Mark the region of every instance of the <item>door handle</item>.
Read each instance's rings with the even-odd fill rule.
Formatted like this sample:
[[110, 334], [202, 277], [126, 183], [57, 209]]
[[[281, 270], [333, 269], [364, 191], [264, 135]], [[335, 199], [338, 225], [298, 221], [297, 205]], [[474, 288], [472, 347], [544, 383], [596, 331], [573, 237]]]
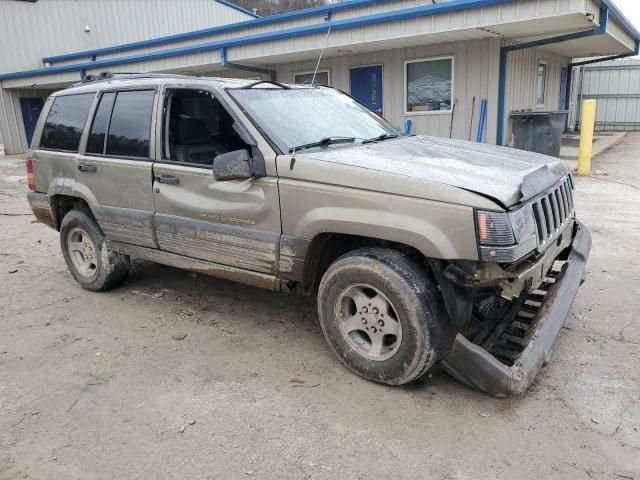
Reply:
[[78, 166], [78, 170], [85, 172], [97, 172], [97, 166], [93, 164], [79, 164]]
[[180, 183], [178, 178], [174, 176], [170, 175], [158, 175], [154, 178], [157, 183], [161, 183], [171, 185], [177, 185]]

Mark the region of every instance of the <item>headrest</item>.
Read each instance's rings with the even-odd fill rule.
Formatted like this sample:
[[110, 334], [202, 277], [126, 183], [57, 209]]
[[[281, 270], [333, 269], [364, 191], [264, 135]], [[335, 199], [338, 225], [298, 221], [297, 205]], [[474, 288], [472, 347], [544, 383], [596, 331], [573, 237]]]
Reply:
[[205, 122], [203, 120], [195, 118], [179, 118], [176, 123], [176, 128], [175, 143], [178, 145], [185, 145], [206, 144], [211, 142]]

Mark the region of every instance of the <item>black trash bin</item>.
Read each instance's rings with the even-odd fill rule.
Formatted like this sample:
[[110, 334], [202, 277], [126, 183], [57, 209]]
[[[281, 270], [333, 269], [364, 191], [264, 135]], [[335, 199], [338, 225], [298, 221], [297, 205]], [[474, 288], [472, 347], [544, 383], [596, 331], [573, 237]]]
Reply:
[[559, 157], [561, 145], [561, 136], [565, 129], [568, 113], [568, 111], [558, 111], [542, 112], [523, 111], [510, 113], [513, 137], [513, 144], [514, 148], [535, 152], [556, 157]]

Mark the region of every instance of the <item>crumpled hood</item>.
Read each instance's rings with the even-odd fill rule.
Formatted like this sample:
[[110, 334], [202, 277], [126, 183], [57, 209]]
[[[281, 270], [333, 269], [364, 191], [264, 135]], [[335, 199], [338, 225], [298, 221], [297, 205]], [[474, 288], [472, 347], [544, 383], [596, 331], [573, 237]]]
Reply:
[[470, 142], [423, 136], [412, 136], [348, 148], [330, 147], [324, 150], [297, 154], [316, 160], [331, 162], [450, 185], [488, 197], [507, 207], [528, 199], [547, 189], [569, 173], [569, 169], [561, 159], [514, 149]]

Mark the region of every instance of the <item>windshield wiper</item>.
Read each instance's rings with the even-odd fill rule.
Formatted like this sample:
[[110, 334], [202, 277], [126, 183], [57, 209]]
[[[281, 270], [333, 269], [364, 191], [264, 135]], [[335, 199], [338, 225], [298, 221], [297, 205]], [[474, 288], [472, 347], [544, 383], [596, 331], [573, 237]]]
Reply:
[[289, 153], [293, 153], [295, 151], [312, 148], [319, 147], [325, 147], [331, 144], [344, 143], [350, 143], [355, 141], [355, 137], [347, 137], [334, 136], [330, 137], [325, 137], [318, 141], [289, 148]]
[[362, 144], [366, 144], [384, 140], [389, 139], [397, 138], [399, 136], [396, 134], [385, 133], [387, 132], [384, 133], [378, 136], [368, 139], [362, 141]]

